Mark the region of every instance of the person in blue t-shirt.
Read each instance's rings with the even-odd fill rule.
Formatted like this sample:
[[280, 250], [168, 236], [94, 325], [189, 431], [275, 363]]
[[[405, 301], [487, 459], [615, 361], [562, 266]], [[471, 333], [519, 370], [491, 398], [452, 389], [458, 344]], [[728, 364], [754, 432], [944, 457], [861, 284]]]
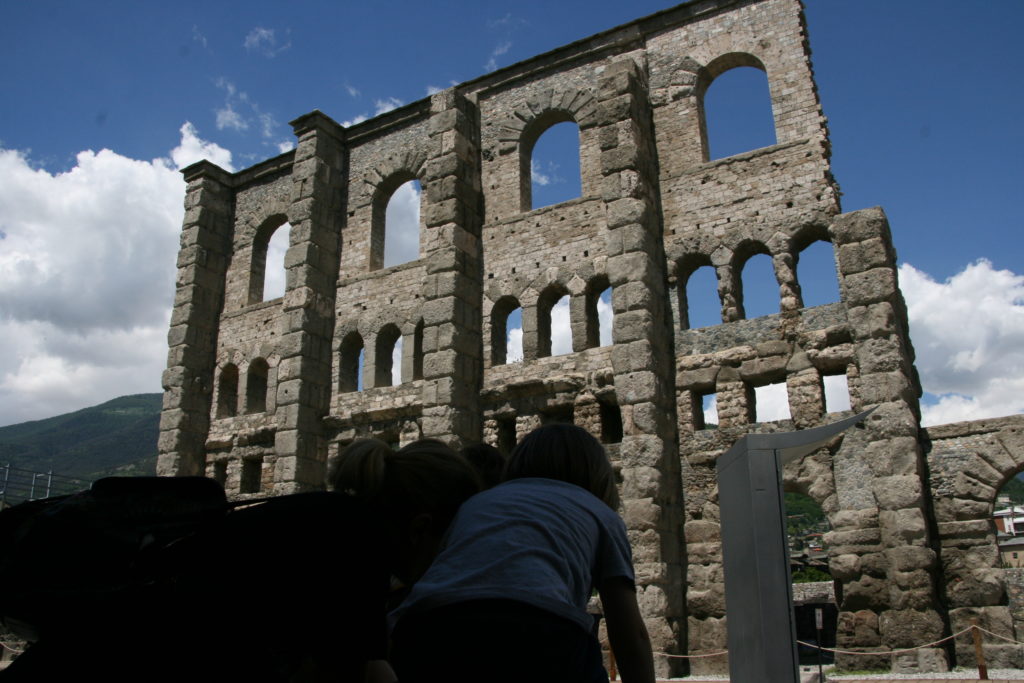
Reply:
[[549, 424], [533, 431], [515, 448], [505, 469], [504, 482], [469, 499], [459, 510], [442, 543], [440, 554], [393, 614], [392, 663], [402, 683], [421, 681], [607, 681], [597, 640], [592, 634], [592, 619], [585, 607], [595, 588], [602, 599], [611, 644], [624, 682], [651, 683], [654, 679], [650, 641], [638, 609], [630, 550], [624, 523], [617, 513], [618, 499], [613, 470], [601, 445], [587, 431], [569, 424]]

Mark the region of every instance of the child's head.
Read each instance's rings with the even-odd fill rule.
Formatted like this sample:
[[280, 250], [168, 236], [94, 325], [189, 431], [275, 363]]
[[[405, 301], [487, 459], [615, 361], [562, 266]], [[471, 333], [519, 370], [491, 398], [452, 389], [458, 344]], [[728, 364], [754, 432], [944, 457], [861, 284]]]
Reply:
[[379, 510], [396, 536], [396, 555], [401, 566], [395, 568], [396, 574], [404, 573], [403, 580], [415, 578], [424, 559], [428, 560], [437, 544], [463, 502], [481, 489], [478, 476], [467, 460], [439, 440], [422, 439], [393, 452], [387, 444], [375, 439], [361, 439], [352, 443], [335, 463], [329, 476], [330, 487], [336, 491], [360, 498]]
[[513, 450], [505, 470], [504, 480], [529, 477], [543, 477], [571, 483], [590, 491], [613, 509], [617, 509], [619, 501], [613, 470], [602, 446], [592, 435], [582, 428], [570, 424], [552, 423], [533, 430]]

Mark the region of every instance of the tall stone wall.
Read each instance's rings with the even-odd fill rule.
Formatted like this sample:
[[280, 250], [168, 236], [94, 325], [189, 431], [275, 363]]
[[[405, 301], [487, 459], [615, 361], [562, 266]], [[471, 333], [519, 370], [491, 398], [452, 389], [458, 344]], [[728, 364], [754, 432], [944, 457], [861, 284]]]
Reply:
[[[827, 413], [822, 378], [845, 376], [853, 411], [876, 408], [866, 424], [785, 470], [785, 487], [816, 499], [830, 520], [829, 565], [837, 584], [840, 648], [885, 652], [939, 639], [975, 615], [1003, 634], [1012, 631], [987, 516], [998, 485], [1022, 467], [1014, 420], [921, 431], [913, 354], [888, 223], [880, 208], [842, 214], [830, 166], [826, 123], [817, 100], [800, 0], [701, 0], [662, 12], [451, 88], [347, 129], [316, 111], [294, 121], [297, 149], [232, 175], [205, 161], [184, 170], [188, 186], [161, 427], [159, 473], [213, 475], [238, 498], [320, 488], [327, 463], [355, 438], [372, 435], [398, 445], [429, 435], [457, 445], [483, 440], [507, 451], [532, 428], [552, 419], [584, 425], [604, 442], [621, 478], [622, 508], [637, 565], [638, 599], [658, 653], [709, 655], [724, 650], [726, 622], [715, 461], [743, 433], [812, 428], [852, 413]], [[722, 159], [709, 160], [703, 99], [714, 78], [739, 65], [761, 69], [768, 80], [777, 144]], [[530, 176], [533, 145], [550, 126], [567, 120], [578, 125], [582, 196], [533, 210]], [[410, 179], [421, 182], [419, 256], [409, 263], [383, 267], [387, 202], [399, 186]], [[806, 307], [796, 266], [815, 241], [832, 246], [841, 298], [824, 306]], [[771, 260], [779, 313], [750, 319], [744, 306], [743, 273], [750, 257], [764, 254]], [[701, 266], [714, 270], [722, 323], [693, 330], [686, 284]], [[262, 300], [269, 236], [283, 223], [290, 225], [284, 297]], [[933, 648], [880, 659], [900, 670], [945, 669], [949, 654], [966, 663], [968, 652]], [[770, 383], [785, 387], [791, 418], [758, 422], [757, 389]], [[573, 351], [552, 356], [551, 309], [568, 295]], [[657, 657], [659, 674], [725, 672], [723, 655], [683, 660]], [[507, 364], [506, 323], [513, 310], [522, 310], [523, 361]], [[611, 287], [612, 345], [600, 345], [597, 298]], [[391, 385], [391, 350], [402, 339], [401, 384]], [[715, 395], [718, 425], [704, 419], [703, 403]], [[881, 664], [853, 654], [839, 663], [860, 668]]]

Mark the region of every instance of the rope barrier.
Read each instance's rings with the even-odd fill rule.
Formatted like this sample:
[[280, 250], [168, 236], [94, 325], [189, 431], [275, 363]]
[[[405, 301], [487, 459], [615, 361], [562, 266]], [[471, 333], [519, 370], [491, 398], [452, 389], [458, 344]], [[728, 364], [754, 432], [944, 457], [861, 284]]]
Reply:
[[976, 627], [979, 631], [987, 634], [993, 637], [1018, 645], [1024, 645], [1024, 642], [1014, 640], [1008, 637], [998, 634], [997, 634], [979, 626]]
[[[914, 647], [875, 652], [867, 651], [854, 651], [822, 647], [812, 643], [797, 640], [797, 643], [806, 647], [814, 648], [822, 651], [847, 655], [888, 656], [916, 651], [922, 649], [934, 647], [970, 632], [975, 627], [968, 627], [951, 635], [929, 643]], [[680, 659], [693, 659], [714, 657], [728, 655], [728, 650], [696, 655], [682, 655], [657, 652], [652, 653], [657, 656]], [[978, 626], [979, 631], [983, 632], [997, 638], [1019, 645], [1024, 645], [1024, 642], [1016, 641], [1007, 637], [994, 633]]]
[[855, 655], [864, 655], [887, 656], [915, 651], [921, 649], [932, 647], [953, 639], [971, 631], [971, 626], [961, 631], [936, 641], [926, 644], [910, 648], [897, 649], [880, 652], [872, 652], [850, 651], [831, 648], [826, 648], [813, 644], [802, 641], [797, 641], [799, 644], [821, 650], [838, 654]]
[[684, 659], [693, 659], [715, 657], [729, 654], [727, 650], [717, 652], [695, 655], [682, 655], [659, 652], [653, 652], [652, 654], [669, 658]]

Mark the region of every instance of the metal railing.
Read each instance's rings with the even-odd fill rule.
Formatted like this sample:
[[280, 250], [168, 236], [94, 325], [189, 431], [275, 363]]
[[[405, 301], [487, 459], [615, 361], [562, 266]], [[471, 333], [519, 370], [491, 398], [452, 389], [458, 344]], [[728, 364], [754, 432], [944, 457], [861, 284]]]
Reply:
[[13, 467], [9, 464], [0, 465], [0, 508], [20, 503], [25, 501], [69, 494], [89, 488], [91, 481], [45, 472], [37, 472]]

